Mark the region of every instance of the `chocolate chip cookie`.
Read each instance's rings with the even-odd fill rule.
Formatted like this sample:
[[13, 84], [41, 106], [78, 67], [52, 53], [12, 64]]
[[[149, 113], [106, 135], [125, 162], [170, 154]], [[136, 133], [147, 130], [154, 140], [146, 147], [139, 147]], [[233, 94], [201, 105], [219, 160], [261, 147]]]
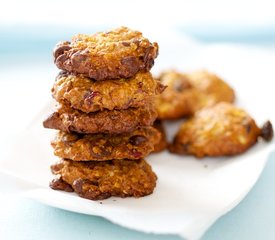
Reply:
[[127, 78], [133, 77], [137, 72], [141, 71], [148, 72], [154, 64], [154, 60], [158, 54], [158, 44], [149, 42], [149, 40], [143, 37], [141, 32], [135, 31], [125, 27], [121, 27], [108, 32], [101, 32], [91, 35], [79, 34], [73, 37], [71, 42], [66, 41], [58, 43], [55, 48], [53, 53], [56, 66], [61, 69], [72, 73], [81, 74], [96, 80]]

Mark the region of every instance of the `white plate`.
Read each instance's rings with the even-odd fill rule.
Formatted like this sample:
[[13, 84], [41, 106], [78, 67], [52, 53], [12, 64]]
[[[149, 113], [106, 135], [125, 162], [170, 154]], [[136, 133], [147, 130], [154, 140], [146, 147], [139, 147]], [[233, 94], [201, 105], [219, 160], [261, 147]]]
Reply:
[[[236, 157], [224, 158], [209, 158], [198, 160], [192, 157], [183, 157], [172, 155], [167, 152], [152, 155], [147, 158], [158, 176], [157, 187], [152, 195], [140, 199], [128, 198], [124, 199], [112, 198], [102, 201], [91, 201], [79, 198], [76, 194], [50, 190], [48, 184], [52, 177], [48, 168], [55, 160], [49, 143], [54, 131], [43, 129], [41, 123], [49, 107], [47, 106], [32, 122], [31, 126], [21, 133], [6, 139], [4, 143], [5, 149], [0, 164], [1, 173], [0, 178], [8, 184], [0, 190], [9, 193], [20, 193], [49, 205], [71, 211], [87, 214], [102, 216], [113, 222], [129, 228], [146, 232], [178, 234], [189, 239], [197, 239], [221, 216], [238, 204], [255, 184], [265, 165], [269, 154], [274, 148], [274, 142], [268, 144], [260, 142], [246, 153]], [[233, 46], [214, 46], [206, 47], [185, 42], [180, 46], [178, 42], [174, 44], [163, 44], [164, 54], [159, 61], [159, 68], [175, 66], [183, 70], [188, 69], [207, 68], [219, 74], [227, 80], [236, 90], [238, 99], [237, 104], [249, 111], [260, 125], [267, 119], [275, 121], [275, 113], [270, 111], [270, 103], [274, 103], [275, 99], [273, 95], [272, 82], [275, 78], [273, 67], [275, 60], [275, 54], [251, 48], [244, 48]], [[170, 139], [177, 127], [177, 123], [166, 123]], [[169, 65], [168, 59], [174, 63]]]

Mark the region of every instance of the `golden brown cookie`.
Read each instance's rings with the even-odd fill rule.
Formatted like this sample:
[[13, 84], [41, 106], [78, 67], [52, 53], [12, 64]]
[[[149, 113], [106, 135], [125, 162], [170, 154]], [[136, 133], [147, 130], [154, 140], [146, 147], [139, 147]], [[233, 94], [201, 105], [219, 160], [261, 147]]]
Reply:
[[52, 142], [52, 145], [54, 149], [54, 154], [59, 157], [79, 161], [100, 161], [114, 159], [139, 159], [144, 157], [154, 150], [154, 145], [160, 141], [161, 134], [154, 127], [145, 127], [134, 130], [133, 132], [120, 134], [80, 134], [74, 133], [58, 132], [55, 138]]
[[124, 110], [113, 110], [111, 111], [107, 110], [89, 113], [84, 113], [78, 110], [75, 110], [64, 104], [59, 106], [58, 110], [52, 114], [43, 122], [43, 126], [46, 128], [56, 129], [67, 132], [72, 133], [70, 132], [87, 133], [121, 133], [134, 131], [136, 128], [146, 126], [151, 126], [157, 117], [157, 113], [153, 105], [149, 105], [145, 107], [141, 108], [131, 108]]
[[123, 79], [100, 81], [96, 81], [86, 77], [79, 75], [76, 76], [62, 71], [57, 77], [54, 85], [52, 89], [53, 96], [58, 102], [62, 103], [67, 102], [72, 108], [80, 110], [87, 113], [101, 110], [115, 110], [126, 109], [130, 107], [145, 107], [150, 102], [154, 101], [156, 95], [161, 93], [165, 87], [161, 85], [159, 81], [154, 80], [152, 76], [149, 72], [145, 73], [141, 72], [137, 74], [129, 80]]
[[165, 129], [163, 125], [162, 121], [158, 120], [156, 120], [153, 125], [153, 127], [159, 131], [160, 135], [160, 139], [154, 146], [154, 151], [152, 152], [156, 153], [160, 152], [166, 149], [167, 145], [166, 134]]
[[62, 42], [56, 45], [54, 52], [54, 60], [57, 67], [63, 70], [74, 73], [81, 74], [96, 80], [127, 78], [133, 77], [138, 71], [149, 71], [154, 64], [154, 60], [158, 54], [158, 47], [157, 43], [152, 43], [147, 39], [143, 37], [141, 32], [134, 31], [126, 27], [121, 27], [108, 32], [101, 32], [91, 35], [79, 34], [73, 37], [71, 42]]
[[191, 85], [196, 89], [197, 89], [201, 96], [197, 96], [196, 101], [191, 101], [192, 105], [191, 107], [193, 114], [197, 111], [205, 107], [215, 105], [216, 103], [223, 102], [233, 103], [235, 99], [235, 94], [233, 89], [224, 81], [221, 78], [214, 74], [205, 70], [201, 70], [199, 71], [192, 72], [187, 75]]
[[54, 180], [50, 185], [50, 187], [56, 190], [63, 190], [71, 191], [72, 189], [81, 197], [93, 200], [99, 200], [108, 198], [112, 196], [125, 198], [126, 197], [140, 197], [148, 195], [152, 193], [156, 185], [157, 178], [150, 165], [145, 160], [141, 159], [136, 161], [128, 160], [113, 160], [98, 162], [93, 161], [85, 162], [80, 162], [68, 160], [62, 160], [51, 167], [53, 174], [61, 176], [59, 180]]
[[190, 115], [192, 113], [191, 104], [194, 98], [194, 94], [196, 94], [196, 89], [195, 91], [185, 74], [180, 73], [175, 71], [169, 71], [161, 74], [159, 78], [162, 84], [168, 86], [163, 93], [156, 97], [156, 106], [158, 113], [158, 119], [177, 119], [186, 116]]
[[158, 113], [158, 119], [177, 119], [192, 115], [197, 111], [205, 107], [210, 106], [222, 101], [227, 102], [233, 102], [235, 97], [233, 89], [230, 86], [217, 76], [206, 71], [198, 71], [187, 74], [180, 73], [176, 71], [168, 71], [161, 74], [159, 78], [161, 83], [168, 86], [164, 92], [156, 98], [156, 105]]
[[[226, 156], [238, 154], [245, 151], [256, 143], [259, 136], [270, 136], [270, 131], [272, 131], [272, 127], [271, 123], [266, 129], [269, 129], [269, 134], [258, 127], [253, 119], [243, 110], [228, 103], [221, 102], [214, 106], [203, 109], [196, 113], [194, 117], [183, 123], [174, 139], [173, 144], [169, 146], [169, 150], [174, 153], [194, 155], [200, 158], [206, 156]], [[263, 134], [264, 131], [267, 134]]]

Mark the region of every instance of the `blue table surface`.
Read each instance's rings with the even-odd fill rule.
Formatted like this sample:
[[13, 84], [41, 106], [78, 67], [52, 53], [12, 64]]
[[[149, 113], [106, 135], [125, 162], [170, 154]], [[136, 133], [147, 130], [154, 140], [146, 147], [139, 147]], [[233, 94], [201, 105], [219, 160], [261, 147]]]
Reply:
[[[123, 228], [110, 222], [100, 217], [91, 216], [69, 212], [44, 205], [32, 200], [16, 196], [5, 196], [0, 194], [0, 239], [12, 240], [23, 239], [27, 240], [36, 239], [64, 239], [68, 240], [73, 239], [112, 239], [153, 240], [151, 239], [174, 240], [181, 239], [180, 236], [147, 234]], [[218, 220], [206, 233], [202, 239], [205, 240], [221, 240], [244, 239], [255, 240], [260, 239], [271, 240], [275, 239], [275, 153], [270, 155], [269, 160], [261, 176], [256, 184], [250, 192], [240, 204], [230, 212]], [[52, 39], [44, 41], [36, 41], [32, 42], [28, 40], [22, 41], [21, 45], [15, 48], [13, 42], [13, 38], [11, 34], [12, 39], [6, 39], [4, 46], [1, 42], [0, 50], [1, 54], [14, 54], [19, 51], [24, 51], [28, 52], [38, 50], [35, 48], [43, 48], [44, 53], [48, 53], [57, 39], [67, 39], [57, 35]], [[38, 45], [33, 43], [39, 43]]]

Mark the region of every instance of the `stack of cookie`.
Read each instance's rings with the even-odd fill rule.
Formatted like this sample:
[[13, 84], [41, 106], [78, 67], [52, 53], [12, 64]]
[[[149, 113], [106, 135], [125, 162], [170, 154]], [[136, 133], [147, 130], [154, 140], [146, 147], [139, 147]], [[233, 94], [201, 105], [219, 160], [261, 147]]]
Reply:
[[155, 187], [157, 178], [150, 166], [143, 158], [154, 150], [154, 145], [160, 141], [160, 133], [151, 126], [157, 117], [157, 113], [154, 104], [156, 95], [161, 93], [164, 88], [159, 82], [153, 79], [150, 70], [158, 53], [158, 43], [151, 43], [139, 32], [131, 30], [125, 27], [121, 27], [112, 31], [99, 33], [92, 35], [78, 35], [72, 38], [72, 42], [62, 42], [57, 45], [54, 51], [54, 57], [56, 66], [63, 70], [57, 77], [52, 90], [53, 97], [58, 102], [57, 110], [44, 121], [44, 127], [59, 130], [52, 144], [55, 155], [62, 159], [52, 166], [52, 172], [60, 177], [52, 181], [50, 185], [53, 189], [69, 191], [75, 191], [79, 196], [94, 200], [103, 199], [113, 196], [126, 197], [130, 196], [139, 197], [151, 194]]

